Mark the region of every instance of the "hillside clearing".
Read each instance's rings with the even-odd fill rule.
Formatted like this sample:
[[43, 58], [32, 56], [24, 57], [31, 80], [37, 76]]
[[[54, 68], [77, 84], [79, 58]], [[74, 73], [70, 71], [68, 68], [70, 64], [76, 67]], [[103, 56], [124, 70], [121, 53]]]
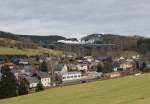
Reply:
[[62, 53], [61, 51], [52, 50], [44, 48], [40, 48], [42, 47], [35, 49], [28, 49], [30, 48], [22, 49], [14, 48], [0, 47], [0, 55], [24, 55], [31, 56], [38, 55], [47, 54], [55, 56], [59, 56], [63, 54]]
[[0, 104], [149, 104], [150, 100], [150, 78], [150, 74], [144, 74], [146, 75], [136, 76], [132, 76], [121, 78], [109, 80], [99, 81], [84, 84], [69, 86], [47, 90], [43, 92], [31, 94], [24, 96], [8, 99], [4, 100], [0, 100]]

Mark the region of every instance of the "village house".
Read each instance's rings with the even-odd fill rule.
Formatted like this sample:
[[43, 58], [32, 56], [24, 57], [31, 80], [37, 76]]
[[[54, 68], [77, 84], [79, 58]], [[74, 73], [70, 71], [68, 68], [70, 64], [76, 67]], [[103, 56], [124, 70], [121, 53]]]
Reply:
[[88, 69], [88, 65], [86, 64], [77, 64], [77, 69], [80, 71], [87, 71]]
[[77, 66], [74, 64], [68, 64], [68, 70], [71, 71], [77, 71]]
[[97, 71], [98, 69], [97, 70], [98, 63], [96, 62], [92, 62], [89, 64], [89, 68], [88, 71]]
[[13, 69], [11, 71], [14, 75], [17, 81], [17, 83], [20, 83], [21, 79], [25, 77], [26, 76], [30, 77], [34, 75], [35, 73], [36, 75], [36, 71], [35, 66], [29, 65], [25, 65], [27, 66], [17, 66]]
[[94, 61], [93, 57], [91, 56], [85, 56], [84, 58], [87, 62], [91, 62]]
[[76, 62], [79, 63], [83, 63], [85, 60], [85, 58], [83, 57], [79, 57], [75, 58]]
[[124, 60], [126, 59], [122, 56], [119, 58], [119, 61]]
[[36, 88], [38, 83], [39, 83], [39, 81], [36, 77], [26, 76], [25, 75], [24, 80], [25, 80], [27, 84], [29, 89], [31, 89]]
[[7, 66], [11, 69], [13, 69], [17, 66], [13, 63], [11, 62], [5, 62], [1, 65], [3, 66]]
[[55, 69], [55, 72], [62, 73], [63, 72], [67, 72], [68, 71], [68, 67], [67, 64], [58, 64]]
[[120, 68], [122, 68], [124, 70], [133, 70], [134, 65], [133, 62], [129, 61], [125, 61], [120, 63]]
[[95, 59], [98, 60], [100, 62], [106, 61], [111, 59], [111, 57], [107, 56], [100, 56]]
[[31, 76], [36, 73], [37, 73], [37, 72], [39, 68], [38, 66], [34, 65], [27, 65], [19, 67], [18, 66], [18, 70], [20, 68], [21, 69], [21, 73], [25, 75]]
[[62, 83], [69, 83], [73, 82], [80, 81], [82, 76], [81, 73], [81, 72], [74, 71], [72, 72], [66, 72], [61, 74], [62, 78]]
[[58, 64], [56, 68], [55, 73], [57, 78], [56, 78], [59, 83], [64, 83], [62, 84], [67, 83], [69, 83], [79, 81], [81, 78], [81, 72], [78, 72], [77, 70], [77, 66], [75, 64], [71, 64], [65, 65], [67, 64]]
[[18, 63], [22, 65], [28, 65], [29, 63], [28, 59], [19, 59], [19, 62]]
[[49, 73], [45, 72], [38, 72], [37, 75], [43, 86], [44, 87], [50, 87], [51, 85], [51, 75], [50, 77]]
[[123, 69], [120, 68], [120, 62], [117, 60], [113, 60], [113, 64], [112, 62], [113, 66], [113, 71], [115, 72], [123, 70]]
[[132, 59], [139, 60], [140, 59], [140, 55], [136, 55], [132, 56]]

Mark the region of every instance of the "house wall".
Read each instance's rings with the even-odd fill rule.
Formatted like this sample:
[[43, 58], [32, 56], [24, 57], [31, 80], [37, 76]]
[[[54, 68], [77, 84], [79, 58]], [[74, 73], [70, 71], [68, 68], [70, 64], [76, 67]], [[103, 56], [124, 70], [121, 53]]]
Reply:
[[51, 78], [42, 78], [41, 80], [41, 84], [42, 83], [44, 87], [50, 87], [51, 85]]
[[21, 61], [18, 63], [21, 64], [28, 65], [30, 63], [23, 61], [25, 62]]
[[30, 83], [29, 87], [32, 88], [33, 88], [37, 87], [37, 83]]
[[81, 78], [81, 73], [77, 73], [75, 74], [66, 74], [62, 75], [62, 80], [63, 82], [76, 80], [80, 80]]
[[10, 69], [14, 69], [14, 66], [9, 66]]
[[122, 64], [121, 63], [120, 68], [123, 68], [125, 70], [131, 68], [133, 68], [133, 65], [131, 64]]
[[112, 73], [114, 74], [110, 74], [110, 78], [113, 78], [121, 76], [120, 75], [120, 73]]
[[88, 70], [88, 66], [86, 65], [77, 65], [77, 69], [80, 70]]

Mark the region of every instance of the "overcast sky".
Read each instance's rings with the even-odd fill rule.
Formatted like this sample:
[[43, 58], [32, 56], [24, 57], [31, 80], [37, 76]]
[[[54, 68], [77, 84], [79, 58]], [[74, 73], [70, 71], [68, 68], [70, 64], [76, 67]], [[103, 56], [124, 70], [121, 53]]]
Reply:
[[21, 34], [44, 35], [60, 35], [68, 37], [75, 37], [79, 38], [87, 34], [96, 33], [111, 33], [115, 34], [134, 35], [150, 36], [150, 0], [0, 0], [0, 30]]

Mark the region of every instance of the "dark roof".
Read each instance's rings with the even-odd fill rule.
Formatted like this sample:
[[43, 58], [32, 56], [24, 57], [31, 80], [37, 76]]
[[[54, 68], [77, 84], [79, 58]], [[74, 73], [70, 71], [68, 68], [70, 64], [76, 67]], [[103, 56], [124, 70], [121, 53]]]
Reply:
[[117, 61], [113, 61], [113, 67], [118, 67], [120, 64], [121, 63]]
[[68, 65], [70, 69], [76, 69], [76, 65], [74, 64], [70, 64]]
[[25, 80], [30, 83], [38, 83], [40, 81], [35, 77], [25, 76]]
[[105, 56], [101, 56], [96, 59], [103, 61], [108, 59], [112, 57]]
[[36, 66], [31, 65], [27, 65], [21, 68], [21, 69], [25, 71], [26, 72], [34, 72], [32, 71], [36, 70]]
[[38, 75], [40, 78], [46, 78], [50, 77], [49, 73], [45, 72], [39, 72]]
[[58, 64], [55, 69], [55, 71], [61, 71], [65, 64]]
[[33, 69], [33, 66], [31, 65], [27, 65], [23, 67], [24, 70], [28, 70], [28, 71]]
[[16, 73], [21, 73], [21, 70], [13, 69], [15, 70], [11, 70], [11, 72], [15, 74]]

